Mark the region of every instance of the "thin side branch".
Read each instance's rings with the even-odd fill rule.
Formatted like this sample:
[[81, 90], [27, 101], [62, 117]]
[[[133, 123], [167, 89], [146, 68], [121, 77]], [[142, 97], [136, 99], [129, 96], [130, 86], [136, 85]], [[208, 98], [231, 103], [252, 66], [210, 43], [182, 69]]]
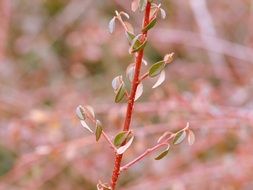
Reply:
[[161, 143], [159, 144], [158, 144], [155, 146], [146, 150], [145, 152], [132, 161], [125, 165], [120, 168], [120, 171], [124, 171], [126, 170], [133, 165], [144, 158], [145, 157], [151, 153], [155, 151], [161, 147], [166, 145], [167, 147], [168, 143]]
[[103, 136], [110, 146], [114, 151], [115, 153], [117, 150], [117, 149], [114, 145], [111, 140], [108, 136], [103, 130], [102, 133]]

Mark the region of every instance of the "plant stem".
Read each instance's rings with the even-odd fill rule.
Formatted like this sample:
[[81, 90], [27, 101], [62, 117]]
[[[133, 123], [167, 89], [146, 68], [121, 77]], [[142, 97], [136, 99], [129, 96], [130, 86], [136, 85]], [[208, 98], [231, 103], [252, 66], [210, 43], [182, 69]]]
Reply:
[[[130, 96], [128, 100], [127, 110], [126, 113], [123, 130], [126, 131], [128, 131], [129, 130], [131, 121], [134, 103], [135, 96], [136, 92], [139, 82], [139, 78], [141, 67], [144, 51], [145, 50], [140, 50], [137, 55], [135, 62], [135, 70], [134, 77], [131, 88]], [[115, 189], [120, 173], [120, 168], [123, 155], [123, 154], [120, 155], [116, 154], [115, 157], [113, 174], [112, 175], [111, 182], [111, 186], [112, 190], [116, 190]], [[145, 15], [143, 21], [143, 28], [148, 24], [150, 20], [150, 16], [151, 4], [152, 3], [148, 2], [145, 9]], [[142, 33], [143, 35], [142, 41], [143, 40], [147, 37], [147, 31]]]
[[143, 153], [132, 161], [125, 165], [120, 168], [120, 171], [123, 171], [128, 169], [128, 168], [136, 163], [142, 159], [149, 154], [153, 152], [163, 146], [168, 145], [168, 143], [161, 143], [159, 144], [158, 144], [153, 147], [148, 149]]

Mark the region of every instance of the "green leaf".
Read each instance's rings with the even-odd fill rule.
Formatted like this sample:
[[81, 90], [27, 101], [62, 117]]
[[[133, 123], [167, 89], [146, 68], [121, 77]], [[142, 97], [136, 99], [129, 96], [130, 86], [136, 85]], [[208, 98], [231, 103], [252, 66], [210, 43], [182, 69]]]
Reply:
[[134, 47], [131, 51], [131, 53], [133, 53], [141, 51], [143, 48], [144, 50], [145, 45], [146, 47], [147, 42], [146, 38], [145, 41], [143, 43], [136, 47], [135, 45]]
[[177, 135], [174, 137], [173, 144], [176, 144], [174, 145], [179, 144], [185, 139], [186, 135], [186, 131], [184, 130], [182, 131], [181, 131], [175, 134]]
[[149, 75], [150, 77], [154, 77], [160, 74], [162, 70], [163, 70], [165, 66], [165, 62], [164, 61], [160, 61], [156, 63], [151, 66], [149, 70]]
[[147, 3], [147, 0], [140, 0], [139, 3], [139, 7], [142, 12], [146, 7]]
[[111, 33], [113, 33], [115, 28], [115, 25], [116, 17], [113, 17], [110, 21], [108, 26], [110, 34]]
[[195, 141], [195, 135], [192, 130], [189, 130], [188, 133], [188, 141], [189, 145], [193, 145]]
[[123, 154], [131, 145], [134, 139], [134, 136], [132, 136], [127, 142], [126, 144], [117, 149], [117, 154]]
[[83, 107], [80, 105], [76, 108], [76, 114], [80, 120], [85, 120], [86, 118], [85, 112]]
[[116, 93], [115, 100], [116, 103], [118, 103], [124, 98], [126, 91], [124, 83], [122, 83]]
[[101, 122], [98, 120], [96, 122], [96, 132], [95, 133], [96, 137], [96, 141], [98, 141], [100, 139], [102, 132], [103, 131]]
[[157, 20], [158, 19], [154, 18], [149, 22], [150, 23], [146, 25], [142, 30], [142, 32], [145, 32], [149, 30], [154, 27], [157, 21]]
[[121, 145], [127, 138], [129, 135], [129, 131], [123, 131], [119, 133], [115, 136], [114, 141], [114, 145], [117, 147]]
[[155, 156], [155, 160], [160, 160], [165, 157], [168, 153], [169, 151], [170, 145], [168, 145], [167, 149], [162, 152], [156, 157]]
[[132, 33], [128, 31], [126, 31], [126, 35], [130, 43], [131, 41], [132, 43], [132, 40], [136, 37], [135, 34]]
[[129, 53], [131, 54], [133, 49], [141, 45], [140, 40], [139, 42], [139, 37], [143, 34], [139, 34], [135, 36], [131, 42], [131, 45], [129, 49]]

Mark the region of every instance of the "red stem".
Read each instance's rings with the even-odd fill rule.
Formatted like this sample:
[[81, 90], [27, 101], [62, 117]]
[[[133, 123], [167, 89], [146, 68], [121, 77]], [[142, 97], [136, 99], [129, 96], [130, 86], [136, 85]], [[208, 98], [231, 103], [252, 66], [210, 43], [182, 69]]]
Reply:
[[[135, 96], [137, 87], [138, 87], [139, 82], [139, 78], [141, 67], [144, 51], [145, 50], [142, 50], [138, 52], [135, 62], [135, 71], [134, 78], [132, 84], [130, 96], [128, 101], [127, 110], [125, 118], [124, 126], [123, 130], [126, 131], [128, 131], [129, 130], [131, 121], [134, 103]], [[112, 175], [111, 182], [111, 186], [112, 190], [116, 190], [115, 189], [120, 173], [120, 168], [123, 155], [123, 154], [120, 155], [116, 154], [115, 158], [113, 174]], [[151, 4], [152, 3], [148, 2], [145, 9], [145, 14], [143, 24], [143, 28], [149, 23], [150, 17]], [[147, 37], [147, 31], [142, 33], [143, 35], [142, 41], [143, 40]]]

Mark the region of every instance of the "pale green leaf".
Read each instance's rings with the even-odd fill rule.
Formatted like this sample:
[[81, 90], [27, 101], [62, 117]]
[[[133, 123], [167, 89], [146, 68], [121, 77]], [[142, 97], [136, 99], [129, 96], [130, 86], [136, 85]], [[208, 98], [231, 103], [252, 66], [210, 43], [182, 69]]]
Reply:
[[182, 131], [181, 131], [177, 133], [176, 134], [174, 138], [173, 143], [173, 144], [177, 145], [175, 144], [179, 144], [185, 139], [186, 135], [186, 131], [184, 130]]
[[192, 130], [188, 130], [188, 141], [189, 145], [193, 145], [195, 141], [195, 135]]
[[116, 103], [119, 103], [122, 99], [123, 101], [123, 99], [125, 96], [126, 91], [124, 83], [122, 83], [116, 93], [115, 100]]
[[130, 131], [123, 131], [119, 133], [115, 136], [114, 140], [114, 144], [116, 147], [119, 146], [126, 140], [130, 133], [128, 132]]
[[96, 141], [98, 141], [100, 138], [103, 131], [101, 122], [98, 120], [96, 122], [96, 132], [95, 133], [96, 137]]
[[76, 109], [76, 114], [80, 120], [85, 120], [86, 118], [84, 109], [80, 104]]
[[141, 42], [143, 43], [138, 46], [134, 46], [134, 47], [131, 52], [132, 53], [138, 52], [144, 49], [147, 43], [147, 39], [146, 38], [144, 42]]
[[160, 61], [156, 63], [151, 66], [149, 70], [149, 75], [150, 77], [154, 77], [160, 74], [162, 70], [163, 70], [165, 66], [165, 62], [164, 61]]
[[121, 78], [123, 78], [121, 74], [120, 76], [116, 76], [112, 81], [112, 86], [115, 92], [117, 92], [117, 91], [123, 82], [123, 79]]
[[126, 142], [126, 144], [117, 149], [117, 154], [123, 154], [131, 145], [134, 139], [134, 136], [132, 136], [129, 141]]
[[113, 33], [115, 28], [115, 25], [116, 17], [113, 17], [110, 21], [108, 26], [110, 34], [111, 33]]
[[92, 117], [92, 119], [95, 119], [95, 114], [94, 109], [90, 106], [88, 105], [84, 107], [85, 113], [90, 117]]
[[170, 145], [168, 145], [167, 149], [162, 152], [156, 157], [155, 156], [155, 160], [160, 160], [165, 157], [168, 153], [169, 151]]

